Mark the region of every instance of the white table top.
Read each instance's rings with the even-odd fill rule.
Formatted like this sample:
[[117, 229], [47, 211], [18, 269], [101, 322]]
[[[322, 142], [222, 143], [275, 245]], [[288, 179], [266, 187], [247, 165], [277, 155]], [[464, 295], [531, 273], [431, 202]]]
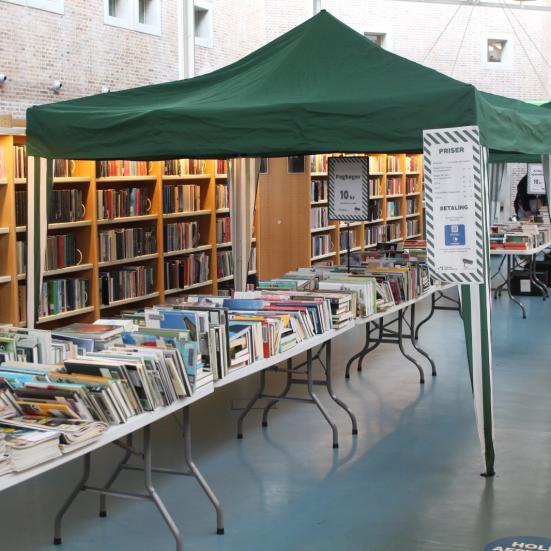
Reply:
[[519, 256], [530, 256], [538, 254], [551, 246], [551, 241], [546, 243], [536, 248], [521, 250], [492, 249], [490, 251], [490, 255], [503, 255], [508, 256], [512, 255]]

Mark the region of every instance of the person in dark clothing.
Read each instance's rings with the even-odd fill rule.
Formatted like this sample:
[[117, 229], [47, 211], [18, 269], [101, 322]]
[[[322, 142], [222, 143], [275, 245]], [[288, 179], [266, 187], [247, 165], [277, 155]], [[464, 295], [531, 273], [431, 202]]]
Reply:
[[528, 179], [526, 174], [519, 182], [517, 188], [517, 193], [514, 202], [515, 211], [519, 220], [527, 220], [532, 216], [539, 215], [539, 209], [543, 206], [547, 206], [547, 199], [546, 195], [538, 195], [528, 194], [527, 187]]

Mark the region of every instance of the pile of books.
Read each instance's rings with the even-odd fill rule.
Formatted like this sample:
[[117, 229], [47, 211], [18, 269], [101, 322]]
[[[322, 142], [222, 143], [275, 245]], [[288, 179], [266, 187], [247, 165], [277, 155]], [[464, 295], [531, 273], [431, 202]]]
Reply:
[[165, 252], [189, 249], [195, 247], [199, 244], [200, 235], [199, 233], [198, 222], [195, 221], [191, 222], [183, 222], [166, 224], [164, 228], [164, 234]]
[[520, 223], [512, 223], [495, 225], [491, 225], [490, 242], [491, 249], [515, 250], [521, 251], [536, 248], [547, 243], [551, 242], [551, 226], [544, 224], [540, 224], [524, 222]]
[[146, 188], [137, 187], [135, 188], [111, 189], [97, 190], [97, 216], [99, 220], [123, 217], [138, 216], [147, 214], [151, 208], [150, 191]]
[[210, 256], [204, 252], [193, 253], [177, 259], [165, 261], [164, 265], [165, 285], [165, 289], [181, 289], [191, 285], [207, 281], [209, 279], [210, 263]]
[[315, 208], [311, 208], [310, 217], [310, 225], [311, 229], [315, 229], [325, 227], [329, 225], [328, 207], [317, 207]]
[[100, 271], [100, 292], [101, 304], [108, 305], [116, 301], [143, 296], [154, 292], [155, 288], [155, 269], [150, 266], [139, 265], [139, 266], [126, 267], [120, 270], [104, 271]]
[[[328, 189], [326, 180], [312, 180], [311, 183], [310, 194], [310, 198], [311, 202], [319, 202], [328, 200]], [[325, 172], [323, 171], [317, 171], [320, 172]]]

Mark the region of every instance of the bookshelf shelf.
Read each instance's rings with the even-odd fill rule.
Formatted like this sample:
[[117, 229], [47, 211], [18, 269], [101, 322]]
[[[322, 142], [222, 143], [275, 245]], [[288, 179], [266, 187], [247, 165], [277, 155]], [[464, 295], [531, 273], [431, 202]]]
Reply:
[[383, 218], [379, 218], [379, 219], [365, 221], [366, 226], [367, 225], [370, 225], [378, 223], [380, 223], [384, 222], [384, 220]]
[[91, 220], [84, 220], [80, 221], [73, 222], [53, 223], [48, 223], [48, 230], [52, 230], [69, 229], [85, 227], [91, 226]]
[[407, 170], [406, 175], [418, 175], [421, 174], [417, 171], [408, 171]]
[[360, 251], [361, 249], [361, 247], [359, 246], [351, 248], [349, 250], [347, 249], [340, 250], [340, 254], [347, 254], [348, 252], [352, 253], [353, 252]]
[[385, 196], [387, 197], [385, 198], [390, 199], [397, 199], [402, 197], [402, 194], [390, 194]]
[[399, 171], [393, 172], [394, 171], [389, 171], [385, 174], [388, 176], [402, 176], [403, 172]]
[[406, 218], [410, 219], [408, 218], [414, 218], [420, 216], [420, 214], [418, 213], [414, 213], [410, 214], [408, 214], [407, 213]]
[[385, 241], [385, 243], [396, 243], [404, 240], [405, 239], [401, 237], [399, 238], [398, 238], [390, 240]]
[[312, 172], [311, 175], [311, 177], [320, 178], [325, 178], [327, 177], [327, 173], [325, 172]]
[[28, 231], [27, 230], [26, 226], [17, 226], [16, 229], [16, 233], [20, 233]]
[[192, 180], [210, 180], [210, 174], [189, 174], [187, 175], [166, 175], [162, 176], [162, 180], [165, 181]]
[[157, 175], [137, 175], [135, 176], [120, 176], [102, 177], [96, 178], [96, 183], [126, 183], [144, 181], [157, 181]]
[[329, 253], [328, 253], [312, 257], [311, 256], [311, 261], [316, 261], [324, 259], [334, 257], [332, 256], [336, 256], [337, 253], [334, 251]]
[[54, 177], [53, 179], [53, 183], [56, 184], [72, 184], [87, 183], [91, 182], [89, 177]]
[[376, 200], [383, 199], [384, 197], [384, 195], [372, 195], [374, 196], [370, 196], [369, 199], [372, 200], [370, 199]]
[[[54, 270], [49, 270], [44, 272], [44, 277], [48, 277], [61, 275], [65, 274], [78, 272], [90, 270], [94, 267], [92, 263], [86, 263], [84, 264], [76, 265]], [[22, 275], [26, 278], [26, 274], [19, 274]]]
[[0, 185], [7, 185], [8, 183], [8, 179], [6, 178], [0, 178]]
[[167, 251], [163, 253], [164, 258], [170, 257], [188, 254], [196, 252], [206, 251], [212, 249], [212, 245], [203, 245], [192, 248], [176, 250], [174, 251]]
[[[380, 171], [370, 171], [369, 174], [369, 176], [384, 176], [384, 172]], [[390, 172], [389, 174], [391, 174]]]
[[248, 273], [248, 275], [254, 275], [258, 272], [255, 270], [249, 270]]
[[147, 294], [120, 300], [114, 301], [107, 305], [101, 304], [99, 309], [102, 310], [113, 308], [124, 305], [142, 301], [159, 297], [160, 293], [156, 291], [152, 293]]
[[336, 226], [334, 225], [328, 225], [330, 226], [326, 226], [317, 228], [311, 228], [311, 233], [317, 233], [326, 231], [330, 231], [336, 228]]
[[27, 182], [26, 178], [15, 178], [14, 180], [14, 184], [18, 185], [25, 184], [26, 186]]
[[157, 220], [158, 216], [155, 214], [146, 214], [148, 215], [133, 216], [116, 218], [108, 219], [101, 219], [97, 220], [97, 225], [102, 226], [116, 224], [125, 224], [135, 222], [141, 222], [148, 221]]
[[95, 311], [93, 306], [90, 306], [79, 309], [71, 310], [57, 314], [42, 317], [38, 319], [37, 324], [42, 324], [66, 318], [81, 315]]
[[233, 274], [231, 275], [226, 276], [219, 278], [218, 277], [218, 282], [221, 282], [233, 280], [234, 276]]
[[348, 224], [345, 222], [341, 222], [340, 227], [342, 229], [347, 229], [348, 227], [352, 228], [361, 226], [364, 223], [362, 222], [352, 222], [349, 224]]
[[17, 279], [18, 281], [22, 281], [26, 279], [26, 273], [20, 273], [22, 274], [17, 274]]
[[221, 174], [216, 174], [216, 179], [227, 179], [227, 174], [225, 173], [219, 173]]
[[412, 193], [408, 193], [407, 192], [406, 197], [411, 197], [420, 195], [420, 192], [410, 192]]
[[0, 235], [8, 234], [9, 232], [9, 227], [0, 227]]
[[138, 262], [143, 262], [151, 260], [158, 258], [158, 253], [153, 253], [151, 254], [143, 255], [135, 257], [120, 259], [111, 261], [107, 261], [99, 262], [98, 265], [99, 268], [104, 268], [104, 267], [121, 265]]
[[216, 214], [229, 214], [230, 210], [229, 208], [218, 208], [220, 209], [216, 209]]
[[229, 242], [221, 243], [217, 243], [216, 246], [219, 249], [225, 248], [229, 248], [232, 247], [232, 243], [231, 241]]
[[396, 221], [402, 219], [402, 216], [393, 216], [391, 217], [387, 217], [386, 220], [389, 221]]
[[191, 290], [208, 286], [212, 284], [214, 282], [211, 280], [207, 280], [202, 282], [201, 282], [183, 287], [184, 288], [166, 289], [164, 293], [166, 295], [164, 296], [169, 295], [176, 294], [181, 292], [185, 292]]
[[172, 213], [163, 213], [163, 219], [169, 219], [184, 218], [197, 216], [201, 216], [210, 215], [213, 211], [206, 209], [196, 211], [187, 211]]
[[319, 201], [311, 201], [311, 205], [314, 206], [326, 205], [328, 204], [328, 200], [321, 200]]
[[374, 248], [378, 245], [375, 243], [371, 243], [373, 244], [368, 244], [364, 245], [364, 248], [365, 250]]
[[11, 276], [7, 275], [3, 276], [0, 276], [0, 284], [10, 283], [12, 279]]
[[423, 234], [419, 233], [415, 233], [417, 234], [413, 234], [406, 237], [406, 239], [410, 239], [414, 238], [419, 237]]

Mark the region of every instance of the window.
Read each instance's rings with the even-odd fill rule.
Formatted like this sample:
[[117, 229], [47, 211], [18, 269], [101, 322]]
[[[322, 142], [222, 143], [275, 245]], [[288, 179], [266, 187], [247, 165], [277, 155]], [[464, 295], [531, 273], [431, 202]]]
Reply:
[[64, 14], [64, 0], [4, 0], [4, 1], [12, 3], [55, 13], [60, 14]]
[[364, 35], [366, 37], [371, 41], [377, 45], [384, 48], [385, 42], [386, 33], [372, 32], [365, 32]]
[[195, 45], [212, 48], [213, 44], [213, 29], [212, 2], [209, 0], [195, 0], [194, 5], [194, 17], [195, 39]]
[[105, 23], [109, 25], [125, 28], [150, 34], [161, 35], [160, 12], [160, 0], [104, 0], [104, 15]]
[[487, 39], [487, 62], [492, 63], [500, 63], [504, 61], [504, 57], [507, 41], [502, 39]]

